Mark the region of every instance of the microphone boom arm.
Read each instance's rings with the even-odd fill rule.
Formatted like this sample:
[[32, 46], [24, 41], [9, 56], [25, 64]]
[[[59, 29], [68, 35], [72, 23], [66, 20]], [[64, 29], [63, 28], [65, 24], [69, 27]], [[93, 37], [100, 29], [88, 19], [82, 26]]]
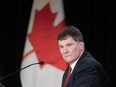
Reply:
[[45, 64], [43, 63], [45, 62], [41, 61], [37, 63], [33, 63], [22, 68], [11, 73], [0, 78], [0, 81], [4, 79], [13, 75], [24, 69], [29, 67], [33, 65], [40, 64]]

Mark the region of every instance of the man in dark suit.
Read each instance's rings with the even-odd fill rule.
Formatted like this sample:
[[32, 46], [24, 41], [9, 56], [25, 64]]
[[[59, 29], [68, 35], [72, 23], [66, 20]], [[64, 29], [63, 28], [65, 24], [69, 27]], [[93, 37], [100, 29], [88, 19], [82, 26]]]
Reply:
[[[79, 29], [73, 26], [66, 26], [59, 34], [57, 38], [59, 48], [62, 55], [65, 61], [69, 64], [67, 68], [64, 73], [62, 80], [62, 87], [111, 87], [109, 78], [101, 64], [92, 56], [89, 52], [85, 51], [85, 46], [82, 33], [81, 33]], [[71, 71], [71, 75], [70, 76], [67, 85], [65, 82], [68, 72], [69, 68], [70, 65], [72, 69]]]

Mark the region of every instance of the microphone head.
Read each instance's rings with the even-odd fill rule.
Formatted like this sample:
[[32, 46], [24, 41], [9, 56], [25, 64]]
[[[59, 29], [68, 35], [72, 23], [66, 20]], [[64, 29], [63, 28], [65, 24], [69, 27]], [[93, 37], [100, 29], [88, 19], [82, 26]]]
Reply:
[[44, 64], [44, 61], [40, 61], [39, 64]]

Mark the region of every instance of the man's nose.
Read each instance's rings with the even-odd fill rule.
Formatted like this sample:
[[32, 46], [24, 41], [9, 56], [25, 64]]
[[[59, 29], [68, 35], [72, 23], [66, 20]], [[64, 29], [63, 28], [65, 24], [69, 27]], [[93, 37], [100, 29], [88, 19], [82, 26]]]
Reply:
[[63, 53], [68, 53], [68, 49], [66, 48], [64, 48], [63, 51]]

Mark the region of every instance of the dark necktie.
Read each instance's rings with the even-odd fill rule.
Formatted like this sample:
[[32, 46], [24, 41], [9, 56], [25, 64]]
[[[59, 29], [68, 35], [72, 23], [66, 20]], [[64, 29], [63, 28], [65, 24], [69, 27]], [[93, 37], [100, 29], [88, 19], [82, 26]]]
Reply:
[[66, 87], [69, 80], [69, 79], [71, 72], [72, 69], [71, 66], [69, 66], [68, 73], [64, 83], [63, 87]]

